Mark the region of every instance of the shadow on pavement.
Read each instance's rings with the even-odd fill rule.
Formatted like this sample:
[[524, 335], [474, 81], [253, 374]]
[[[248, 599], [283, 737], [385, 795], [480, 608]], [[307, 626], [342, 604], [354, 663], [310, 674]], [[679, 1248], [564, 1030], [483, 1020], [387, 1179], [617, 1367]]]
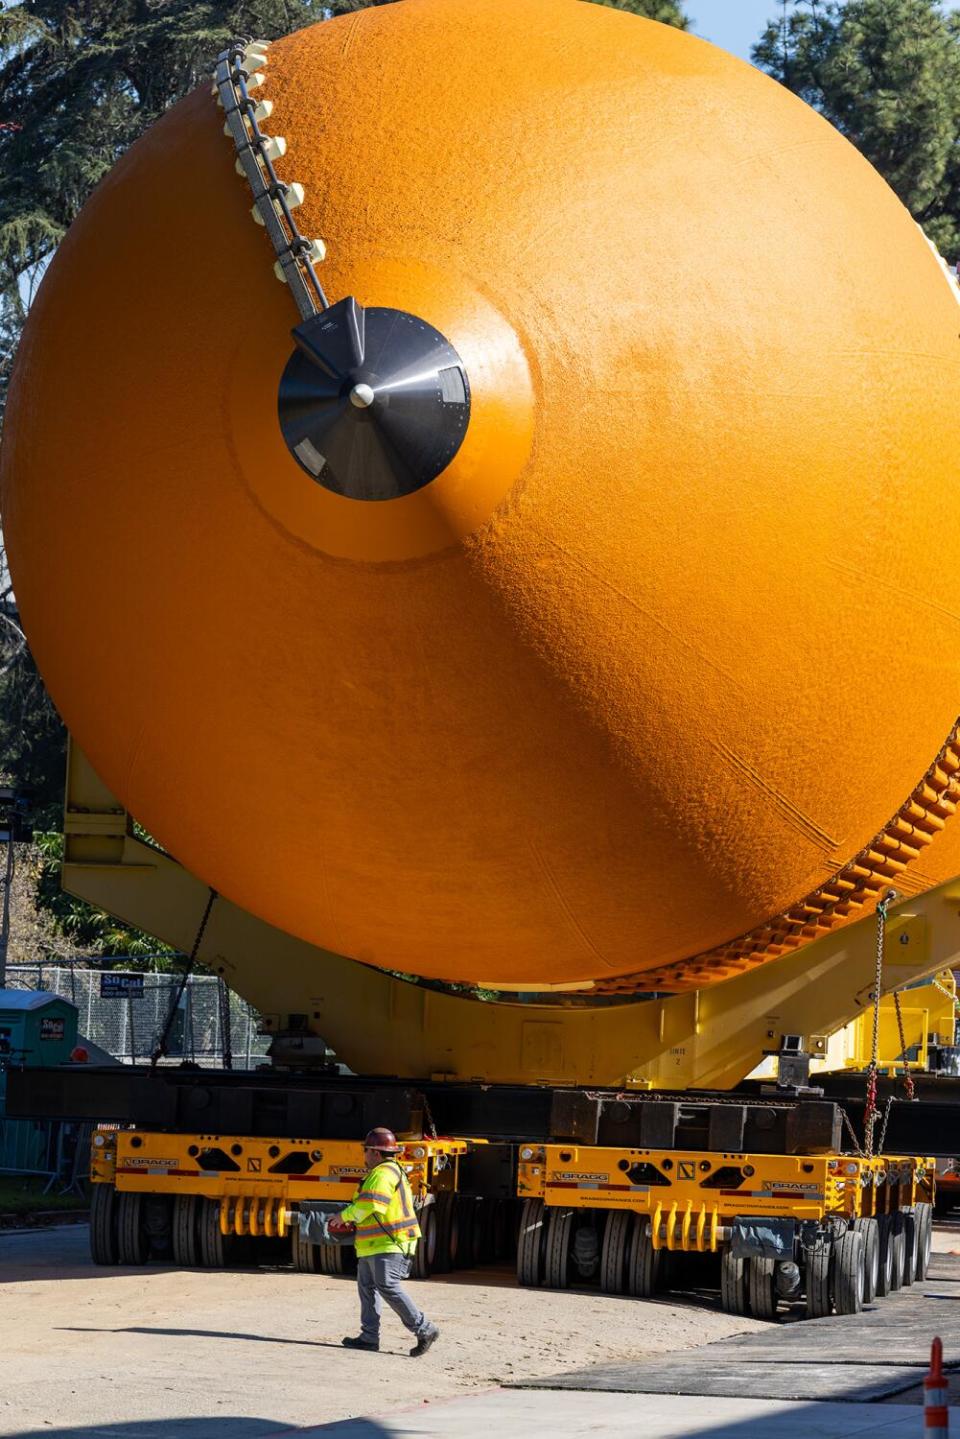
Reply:
[[[58, 1324], [58, 1334], [160, 1334], [197, 1340], [248, 1340], [254, 1344], [303, 1344], [308, 1348], [335, 1348], [338, 1354], [348, 1354], [351, 1350], [345, 1350], [344, 1345], [331, 1340], [289, 1340], [280, 1334], [244, 1334], [238, 1330], [166, 1330], [146, 1324], [127, 1324], [109, 1328], [96, 1324]], [[391, 1350], [380, 1350], [380, 1358], [390, 1358]], [[410, 1358], [405, 1349], [402, 1358]]]
[[[283, 1425], [272, 1419], [223, 1415], [216, 1417], [207, 1416], [136, 1420], [69, 1427], [46, 1425], [39, 1429], [6, 1431], [6, 1439], [168, 1439], [227, 1439], [230, 1435], [240, 1439], [267, 1439], [272, 1436], [295, 1435], [303, 1432], [295, 1426]], [[385, 1431], [373, 1429], [373, 1433], [381, 1437]]]

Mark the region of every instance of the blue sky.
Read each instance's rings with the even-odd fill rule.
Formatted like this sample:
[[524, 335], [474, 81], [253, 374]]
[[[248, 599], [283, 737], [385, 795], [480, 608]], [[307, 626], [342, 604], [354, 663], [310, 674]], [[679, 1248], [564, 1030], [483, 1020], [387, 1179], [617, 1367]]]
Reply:
[[[746, 59], [750, 59], [750, 49], [761, 33], [767, 21], [778, 16], [782, 12], [777, 0], [685, 0], [684, 7], [692, 19], [695, 33]], [[953, 0], [946, 8], [958, 8], [960, 0]]]

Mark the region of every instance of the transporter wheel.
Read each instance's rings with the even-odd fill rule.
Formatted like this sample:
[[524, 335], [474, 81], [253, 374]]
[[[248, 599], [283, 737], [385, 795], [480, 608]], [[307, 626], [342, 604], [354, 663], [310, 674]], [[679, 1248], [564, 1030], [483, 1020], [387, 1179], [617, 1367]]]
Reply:
[[449, 1251], [451, 1268], [456, 1269], [472, 1268], [474, 1260], [474, 1223], [476, 1216], [476, 1205], [473, 1197], [457, 1194], [453, 1198], [450, 1227]]
[[529, 1199], [524, 1202], [521, 1217], [517, 1256], [517, 1277], [520, 1284], [526, 1286], [538, 1286], [542, 1282], [544, 1271], [544, 1256], [546, 1244], [547, 1218], [542, 1199]]
[[91, 1258], [95, 1265], [116, 1265], [119, 1261], [117, 1218], [117, 1192], [112, 1184], [96, 1183], [91, 1186], [91, 1201], [89, 1234]]
[[832, 1290], [837, 1314], [855, 1314], [862, 1312], [865, 1293], [865, 1243], [863, 1234], [853, 1228], [848, 1228], [834, 1245], [832, 1252]]
[[725, 1313], [737, 1315], [746, 1315], [748, 1307], [747, 1300], [747, 1261], [741, 1256], [735, 1256], [729, 1243], [722, 1251], [721, 1260], [721, 1306]]
[[356, 1259], [354, 1246], [325, 1243], [312, 1246], [315, 1252], [316, 1273], [336, 1277], [356, 1273]]
[[902, 1223], [903, 1237], [903, 1256], [902, 1287], [911, 1287], [915, 1280], [918, 1261], [918, 1244], [919, 1234], [915, 1210], [911, 1207], [900, 1211]]
[[198, 1229], [200, 1240], [200, 1264], [206, 1268], [225, 1268], [230, 1264], [235, 1243], [235, 1236], [222, 1234], [220, 1230], [220, 1200], [204, 1198], [200, 1202]]
[[178, 1195], [174, 1197], [172, 1220], [172, 1242], [174, 1263], [181, 1267], [199, 1267], [201, 1263], [200, 1238], [198, 1225], [201, 1200], [197, 1195]]
[[933, 1206], [926, 1202], [919, 1202], [915, 1207], [915, 1213], [917, 1224], [917, 1259], [915, 1276], [918, 1281], [925, 1280], [929, 1267], [932, 1248]]
[[475, 1263], [479, 1265], [487, 1265], [495, 1261], [496, 1253], [496, 1246], [494, 1233], [496, 1201], [480, 1197], [477, 1202], [478, 1206], [475, 1227]]
[[140, 1193], [122, 1192], [118, 1195], [117, 1216], [118, 1250], [120, 1265], [142, 1266], [146, 1263], [149, 1251], [149, 1240], [144, 1224], [143, 1203], [144, 1195]]
[[888, 1216], [889, 1228], [888, 1244], [892, 1253], [891, 1292], [898, 1292], [903, 1286], [905, 1255], [905, 1228], [902, 1214], [897, 1211]]
[[145, 1194], [142, 1209], [142, 1226], [147, 1239], [148, 1257], [169, 1262], [172, 1257], [172, 1230], [173, 1196], [165, 1194]]
[[544, 1284], [549, 1288], [564, 1289], [569, 1287], [571, 1260], [571, 1250], [576, 1210], [555, 1208], [550, 1211], [547, 1229]]
[[880, 1260], [880, 1239], [878, 1222], [873, 1218], [866, 1217], [855, 1219], [851, 1228], [863, 1237], [863, 1255], [864, 1285], [863, 1302], [867, 1304], [872, 1303], [876, 1298], [878, 1291]]
[[816, 1318], [828, 1316], [831, 1312], [830, 1278], [832, 1245], [828, 1239], [821, 1239], [805, 1251], [805, 1262], [806, 1313], [808, 1318]]
[[879, 1246], [878, 1263], [877, 1295], [882, 1298], [894, 1291], [894, 1267], [895, 1253], [893, 1241], [892, 1216], [887, 1213], [877, 1217]]
[[318, 1253], [319, 1246], [313, 1244], [301, 1238], [299, 1227], [295, 1225], [291, 1231], [291, 1254], [294, 1267], [298, 1272], [307, 1273], [321, 1273], [319, 1266], [320, 1257]]
[[633, 1297], [650, 1298], [656, 1291], [660, 1275], [661, 1251], [655, 1250], [653, 1246], [649, 1220], [638, 1217], [632, 1233], [629, 1251], [628, 1291]]
[[435, 1209], [435, 1239], [433, 1269], [433, 1273], [445, 1273], [450, 1271], [453, 1266], [451, 1246], [453, 1234], [455, 1194], [451, 1191], [443, 1191], [437, 1194], [433, 1208]]
[[604, 1293], [623, 1294], [628, 1292], [631, 1231], [635, 1216], [629, 1211], [610, 1211], [607, 1216], [601, 1252], [600, 1273], [600, 1287]]
[[435, 1211], [436, 1205], [432, 1203], [422, 1208], [418, 1216], [421, 1232], [421, 1238], [415, 1252], [412, 1273], [412, 1277], [419, 1279], [428, 1279], [433, 1271], [436, 1254], [437, 1222]]
[[748, 1262], [748, 1286], [750, 1310], [754, 1318], [768, 1321], [776, 1318], [777, 1310], [777, 1296], [775, 1284], [775, 1260], [767, 1257], [751, 1257]]

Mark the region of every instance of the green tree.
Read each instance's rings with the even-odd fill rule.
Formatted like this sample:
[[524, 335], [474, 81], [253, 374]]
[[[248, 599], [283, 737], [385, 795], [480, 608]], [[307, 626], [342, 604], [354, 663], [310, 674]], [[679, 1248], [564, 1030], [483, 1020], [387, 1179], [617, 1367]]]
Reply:
[[960, 128], [960, 16], [944, 13], [937, 0], [847, 0], [847, 4], [782, 0], [780, 17], [769, 23], [753, 52], [755, 62], [822, 113], [871, 161], [949, 260], [960, 259], [960, 161], [957, 138]]
[[162, 112], [208, 76], [214, 56], [231, 39], [242, 34], [274, 39], [343, 6], [317, 0], [172, 0], [26, 0], [0, 10], [0, 383], [6, 382], [29, 297], [28, 289], [90, 193], [120, 155]]
[[596, 0], [596, 3], [601, 3], [613, 8], [622, 10], [685, 30], [689, 28], [691, 22], [684, 12], [680, 0]]

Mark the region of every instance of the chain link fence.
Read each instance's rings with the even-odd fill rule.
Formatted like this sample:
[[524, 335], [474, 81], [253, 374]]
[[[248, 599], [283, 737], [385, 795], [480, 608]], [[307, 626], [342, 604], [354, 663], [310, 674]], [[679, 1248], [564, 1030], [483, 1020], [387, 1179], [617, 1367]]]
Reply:
[[[148, 1063], [159, 1042], [182, 981], [181, 974], [122, 969], [122, 961], [95, 969], [87, 962], [59, 961], [7, 966], [7, 988], [48, 991], [71, 1001], [79, 1011], [79, 1034], [123, 1063]], [[206, 1067], [222, 1067], [231, 1061], [236, 1068], [248, 1068], [265, 1060], [269, 1037], [258, 1034], [259, 1016], [214, 975], [188, 975], [171, 1023], [166, 1045], [168, 1063], [190, 1061]], [[112, 987], [122, 992], [125, 980], [133, 981], [133, 993], [101, 993], [101, 977], [109, 974]]]

